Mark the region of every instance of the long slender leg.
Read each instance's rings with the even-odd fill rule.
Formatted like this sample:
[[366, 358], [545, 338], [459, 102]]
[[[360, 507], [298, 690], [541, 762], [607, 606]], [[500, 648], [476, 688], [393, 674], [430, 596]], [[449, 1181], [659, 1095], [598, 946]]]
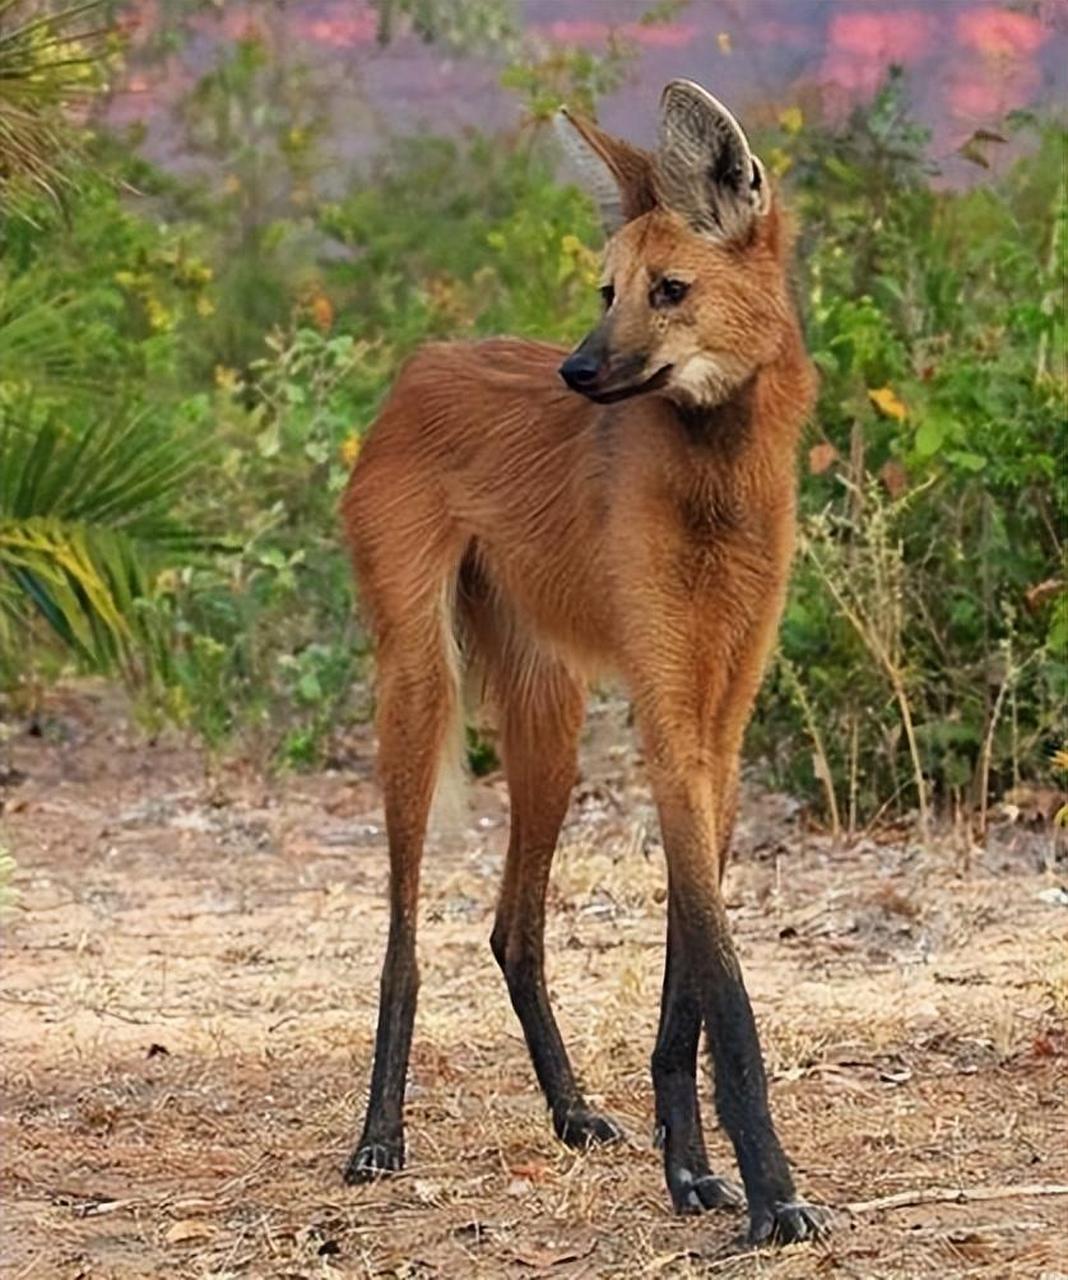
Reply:
[[[677, 1213], [690, 1214], [721, 1207], [738, 1207], [745, 1202], [739, 1188], [732, 1182], [711, 1173], [705, 1148], [697, 1089], [697, 1062], [701, 1024], [701, 1011], [698, 994], [684, 960], [675, 892], [669, 892], [666, 958], [659, 1030], [651, 1064], [657, 1105], [657, 1142], [663, 1151], [666, 1182]], [[720, 881], [727, 863], [737, 803], [737, 766], [724, 777], [719, 856]]]
[[[745, 1200], [735, 1183], [711, 1173], [706, 1154], [697, 1089], [697, 1061], [702, 1018], [699, 994], [685, 961], [675, 889], [669, 891], [665, 970], [658, 1035], [651, 1062], [657, 1110], [656, 1140], [663, 1152], [666, 1183], [677, 1213], [692, 1214], [715, 1208], [741, 1206]], [[724, 770], [720, 785], [719, 877], [721, 882], [728, 860], [738, 796], [738, 762]]]
[[769, 1111], [766, 1078], [755, 1021], [730, 934], [729, 925], [720, 889], [718, 836], [713, 809], [713, 797], [721, 793], [717, 784], [691, 761], [664, 768], [665, 754], [648, 753], [661, 761], [653, 779], [672, 886], [683, 962], [692, 978], [709, 1039], [715, 1074], [715, 1100], [718, 1116], [734, 1147], [748, 1202], [751, 1240], [755, 1243], [774, 1238], [785, 1242], [813, 1237], [824, 1228], [820, 1213], [796, 1199], [793, 1180]]
[[741, 1207], [745, 1201], [739, 1188], [727, 1180], [714, 1175], [709, 1168], [699, 1110], [696, 1073], [701, 1021], [699, 997], [685, 965], [675, 894], [669, 893], [666, 961], [659, 1031], [651, 1062], [656, 1100], [657, 1140], [663, 1151], [665, 1176], [674, 1207], [678, 1213], [692, 1214], [719, 1207]]
[[589, 1106], [576, 1079], [549, 1002], [544, 969], [545, 898], [552, 860], [577, 771], [577, 741], [584, 714], [586, 687], [557, 660], [535, 652], [506, 631], [491, 659], [491, 677], [502, 723], [502, 742], [511, 803], [511, 828], [504, 878], [490, 945], [507, 981], [510, 998], [520, 1021], [538, 1080], [549, 1104], [556, 1134], [569, 1145], [580, 1147], [622, 1138], [618, 1125]]
[[678, 1206], [682, 1168], [693, 1173], [689, 1160], [699, 1157], [697, 1111], [687, 1076], [695, 1047], [694, 1001], [707, 1031], [715, 1075], [715, 1103], [720, 1122], [732, 1141], [747, 1196], [752, 1241], [807, 1239], [822, 1230], [820, 1214], [796, 1201], [793, 1180], [770, 1114], [766, 1078], [755, 1020], [732, 941], [720, 886], [737, 790], [737, 753], [775, 625], [774, 602], [755, 607], [745, 559], [735, 563], [723, 557], [717, 597], [734, 605], [714, 615], [670, 593], [672, 561], [646, 566], [645, 580], [666, 583], [663, 599], [628, 618], [628, 675], [660, 819], [670, 886], [670, 945], [654, 1074], [660, 1112], [677, 1130], [666, 1151], [665, 1170], [673, 1199]]
[[380, 639], [378, 654], [379, 683], [378, 700], [379, 768], [384, 797], [390, 861], [390, 919], [388, 943], [381, 979], [379, 1012], [370, 1095], [363, 1133], [345, 1168], [345, 1180], [351, 1183], [369, 1180], [379, 1174], [404, 1167], [403, 1102], [418, 987], [418, 973], [415, 948], [419, 875], [426, 827], [440, 751], [454, 710], [456, 690], [440, 613], [432, 613]]

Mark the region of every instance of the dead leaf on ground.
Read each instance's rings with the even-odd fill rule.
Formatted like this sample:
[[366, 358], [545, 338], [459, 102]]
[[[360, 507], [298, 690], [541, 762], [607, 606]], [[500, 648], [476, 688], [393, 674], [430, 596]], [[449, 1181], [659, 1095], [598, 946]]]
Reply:
[[888, 913], [898, 915], [908, 919], [917, 919], [921, 913], [921, 909], [919, 905], [893, 885], [884, 883], [871, 895], [871, 901]]
[[973, 1230], [964, 1229], [948, 1233], [943, 1239], [943, 1245], [950, 1255], [965, 1261], [980, 1263], [992, 1259], [994, 1247], [990, 1239]]
[[1068, 1056], [1068, 1033], [1054, 1029], [1038, 1033], [1034, 1038], [1032, 1044], [1032, 1054], [1036, 1057]]
[[176, 1244], [208, 1239], [215, 1234], [215, 1227], [205, 1219], [191, 1218], [177, 1221], [170, 1226], [163, 1237], [168, 1244]]
[[510, 1165], [509, 1170], [515, 1179], [525, 1179], [535, 1183], [543, 1181], [551, 1175], [552, 1171], [550, 1167], [544, 1164], [535, 1162]]
[[585, 1247], [570, 1247], [554, 1248], [534, 1245], [512, 1250], [512, 1255], [516, 1261], [523, 1265], [540, 1270], [546, 1270], [563, 1264], [580, 1260], [592, 1253], [596, 1246], [596, 1242], [591, 1242]]

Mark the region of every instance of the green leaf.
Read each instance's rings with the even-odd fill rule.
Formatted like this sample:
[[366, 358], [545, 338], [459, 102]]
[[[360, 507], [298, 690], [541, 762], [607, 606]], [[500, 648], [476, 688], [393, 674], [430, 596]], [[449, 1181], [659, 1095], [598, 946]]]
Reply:
[[914, 443], [916, 451], [921, 458], [928, 458], [938, 453], [950, 433], [951, 424], [944, 415], [937, 413], [929, 413], [922, 420], [916, 432]]
[[322, 688], [318, 676], [313, 672], [306, 672], [300, 678], [297, 685], [297, 691], [302, 700], [310, 704], [318, 702], [322, 696]]
[[978, 472], [984, 469], [987, 463], [987, 459], [980, 455], [965, 451], [955, 450], [945, 454], [947, 461], [960, 468], [971, 472]]

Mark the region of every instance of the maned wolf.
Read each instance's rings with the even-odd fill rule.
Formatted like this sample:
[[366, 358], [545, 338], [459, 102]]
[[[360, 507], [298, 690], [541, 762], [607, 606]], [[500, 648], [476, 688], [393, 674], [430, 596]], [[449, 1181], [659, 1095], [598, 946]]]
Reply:
[[491, 948], [504, 973], [558, 1137], [576, 1147], [619, 1138], [621, 1130], [583, 1098], [550, 1007], [543, 971], [544, 902], [550, 866], [576, 772], [576, 753], [590, 673], [609, 669], [622, 678], [632, 699], [660, 819], [669, 877], [666, 972], [652, 1074], [667, 1184], [676, 1210], [687, 1213], [740, 1202], [737, 1190], [709, 1170], [695, 1084], [701, 1023], [712, 1049], [717, 1113], [734, 1146], [748, 1202], [751, 1240], [800, 1241], [824, 1230], [821, 1212], [799, 1201], [772, 1121], [757, 1030], [730, 935], [721, 889], [736, 805], [740, 746], [781, 611], [794, 541], [796, 444], [815, 386], [787, 286], [790, 230], [765, 171], [730, 112], [698, 85], [676, 80], [663, 93], [655, 154], [613, 138], [589, 122], [561, 111], [558, 127], [612, 231], [603, 259], [603, 319], [570, 355], [553, 345], [507, 338], [427, 345], [406, 363], [361, 452], [342, 504], [361, 594], [377, 643], [379, 760], [389, 841], [391, 916], [367, 1119], [346, 1171], [348, 1181], [366, 1180], [404, 1164], [403, 1100], [418, 982], [415, 949], [418, 885], [425, 830], [439, 772], [459, 759], [462, 671], [475, 667], [499, 724], [511, 804], [510, 840]]

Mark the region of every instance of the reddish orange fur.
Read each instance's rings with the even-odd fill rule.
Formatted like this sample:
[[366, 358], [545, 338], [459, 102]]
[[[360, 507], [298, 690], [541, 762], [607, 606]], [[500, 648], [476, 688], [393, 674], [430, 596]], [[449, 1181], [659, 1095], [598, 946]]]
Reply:
[[[343, 516], [361, 592], [377, 645], [380, 767], [390, 839], [392, 923], [383, 982], [371, 1109], [347, 1175], [357, 1181], [403, 1162], [401, 1101], [416, 989], [414, 934], [422, 841], [440, 756], [460, 712], [460, 656], [483, 669], [486, 692], [499, 717], [512, 806], [512, 831], [493, 941], [561, 1137], [578, 1143], [615, 1137], [614, 1127], [585, 1104], [552, 1017], [541, 969], [545, 886], [574, 775], [587, 680], [592, 672], [617, 672], [632, 697], [658, 808], [669, 871], [669, 962], [654, 1071], [669, 1187], [680, 1211], [692, 1212], [694, 1178], [706, 1185], [702, 1206], [723, 1202], [703, 1152], [694, 1073], [699, 1023], [705, 1020], [716, 1059], [717, 1105], [736, 1146], [749, 1198], [753, 1238], [804, 1238], [818, 1229], [811, 1214], [792, 1205], [793, 1185], [771, 1124], [755, 1027], [731, 944], [719, 888], [733, 821], [741, 744], [782, 606], [793, 546], [798, 430], [811, 405], [814, 381], [786, 286], [790, 235], [774, 199], [741, 242], [710, 238], [655, 202], [652, 157], [580, 125], [619, 182], [628, 221], [607, 246], [605, 271], [615, 291], [603, 328], [612, 358], [645, 364], [639, 382], [670, 364], [663, 388], [604, 408], [567, 389], [556, 374], [565, 350], [553, 345], [506, 338], [425, 346], [407, 362], [363, 447], [343, 500]], [[667, 310], [652, 304], [655, 282], [670, 274], [691, 285], [683, 303]]]
[[[679, 427], [673, 402], [660, 396], [640, 397], [607, 410], [572, 393], [555, 376], [565, 350], [553, 345], [513, 339], [426, 345], [405, 365], [361, 453], [343, 501], [343, 515], [364, 603], [379, 645], [380, 681], [388, 681], [387, 663], [435, 670], [430, 657], [450, 622], [440, 607], [466, 556], [474, 558], [511, 630], [511, 640], [495, 658], [484, 650], [496, 642], [483, 628], [479, 659], [517, 665], [495, 677], [498, 696], [537, 655], [581, 677], [602, 670], [622, 674], [639, 706], [641, 719], [665, 736], [665, 762], [685, 770], [715, 753], [721, 767], [737, 751], [780, 609], [792, 552], [796, 449], [799, 427], [811, 404], [813, 379], [784, 285], [787, 238], [775, 209], [763, 236], [742, 253], [704, 244], [670, 215], [655, 212], [625, 227], [610, 251], [625, 272], [661, 262], [699, 272], [714, 304], [705, 321], [713, 348], [763, 358], [753, 386], [753, 423], [745, 440], [691, 441]], [[678, 682], [677, 692], [701, 712], [677, 727], [668, 692]], [[631, 320], [642, 332], [620, 335], [636, 347], [648, 340], [648, 317]], [[424, 726], [427, 737], [442, 739], [445, 721]]]

